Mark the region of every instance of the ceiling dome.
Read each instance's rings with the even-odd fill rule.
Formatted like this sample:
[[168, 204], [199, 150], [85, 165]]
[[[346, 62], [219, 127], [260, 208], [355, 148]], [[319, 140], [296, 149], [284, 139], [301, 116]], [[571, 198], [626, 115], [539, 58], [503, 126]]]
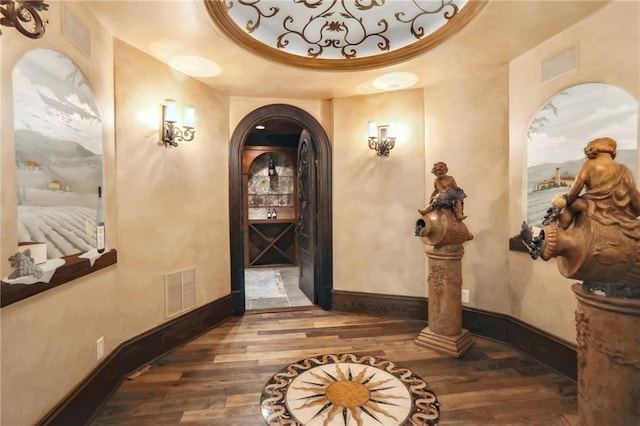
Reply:
[[328, 70], [361, 70], [389, 65], [409, 59], [430, 49], [449, 38], [467, 24], [486, 4], [486, 0], [205, 0], [205, 5], [212, 20], [224, 33], [241, 46], [267, 59], [296, 66]]

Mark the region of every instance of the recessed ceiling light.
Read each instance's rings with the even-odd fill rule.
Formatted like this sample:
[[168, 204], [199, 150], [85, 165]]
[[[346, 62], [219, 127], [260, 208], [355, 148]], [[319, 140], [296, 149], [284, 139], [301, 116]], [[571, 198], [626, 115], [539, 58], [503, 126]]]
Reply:
[[391, 73], [385, 74], [373, 80], [372, 85], [376, 88], [380, 90], [395, 90], [404, 89], [412, 86], [418, 82], [418, 78], [415, 74], [406, 72], [393, 72]]
[[173, 68], [187, 75], [194, 77], [213, 77], [221, 73], [221, 68], [214, 62], [198, 56], [188, 55], [184, 55], [182, 56], [176, 56], [169, 59], [168, 64]]

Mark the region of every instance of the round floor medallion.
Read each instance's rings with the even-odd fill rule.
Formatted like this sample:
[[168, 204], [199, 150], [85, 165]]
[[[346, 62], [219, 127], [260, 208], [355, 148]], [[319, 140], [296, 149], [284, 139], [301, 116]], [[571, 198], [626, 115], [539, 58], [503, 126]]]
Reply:
[[398, 366], [393, 362], [370, 356], [361, 356], [354, 354], [317, 355], [290, 364], [275, 374], [264, 387], [261, 399], [261, 407], [264, 420], [270, 425], [336, 426], [355, 426], [382, 425], [386, 426], [437, 425], [439, 418], [439, 404], [435, 394], [428, 387], [425, 381], [407, 369]]

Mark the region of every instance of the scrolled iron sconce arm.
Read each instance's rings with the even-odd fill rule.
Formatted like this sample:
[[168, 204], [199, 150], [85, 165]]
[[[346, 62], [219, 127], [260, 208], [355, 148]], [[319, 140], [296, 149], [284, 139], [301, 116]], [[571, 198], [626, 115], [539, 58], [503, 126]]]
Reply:
[[377, 155], [380, 156], [388, 157], [391, 150], [395, 145], [396, 138], [392, 137], [388, 137], [380, 140], [376, 137], [371, 137], [371, 135], [368, 139], [368, 145], [370, 149], [376, 150]]
[[[30, 1], [22, 0], [0, 0], [0, 25], [10, 27], [14, 27], [22, 34], [32, 39], [39, 39], [45, 34], [45, 25], [48, 21], [44, 20], [38, 13], [40, 11], [48, 11], [49, 5], [42, 0], [34, 0]], [[2, 32], [0, 29], [0, 36]]]
[[188, 142], [193, 140], [195, 135], [195, 129], [192, 127], [183, 126], [182, 130], [172, 122], [166, 122], [163, 138], [164, 145], [170, 145], [174, 147], [178, 147], [178, 141], [184, 141]]

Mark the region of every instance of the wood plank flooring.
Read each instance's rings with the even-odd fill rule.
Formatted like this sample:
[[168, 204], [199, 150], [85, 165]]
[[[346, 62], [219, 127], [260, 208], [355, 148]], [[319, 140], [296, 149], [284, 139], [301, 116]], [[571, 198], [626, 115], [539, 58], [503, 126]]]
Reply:
[[577, 425], [576, 383], [503, 344], [476, 337], [474, 346], [460, 359], [450, 358], [414, 344], [414, 340], [425, 326], [425, 322], [324, 311], [311, 306], [302, 310], [276, 312], [254, 311], [230, 320], [153, 363], [145, 372], [132, 379], [127, 379], [105, 403], [91, 425], [194, 425], [265, 426], [260, 409], [260, 398], [263, 387], [274, 374], [289, 363], [314, 355], [351, 352], [386, 359], [411, 370], [425, 380], [437, 395], [441, 408], [440, 425]]

